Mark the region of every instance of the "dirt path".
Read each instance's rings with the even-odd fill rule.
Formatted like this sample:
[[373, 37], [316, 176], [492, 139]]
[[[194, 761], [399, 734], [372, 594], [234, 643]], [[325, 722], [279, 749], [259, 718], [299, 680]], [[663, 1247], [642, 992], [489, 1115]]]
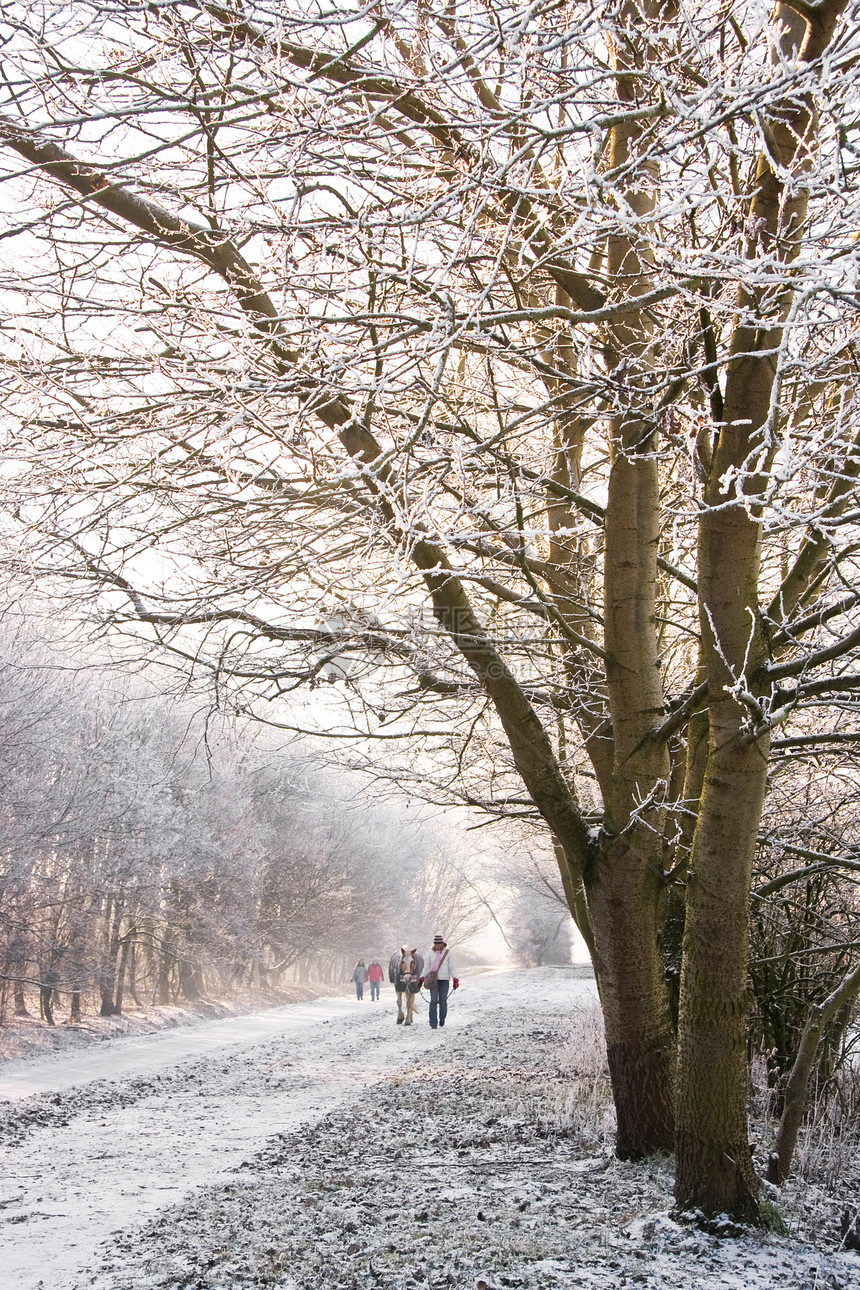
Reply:
[[[195, 1194], [210, 1184], [241, 1175], [240, 1166], [272, 1137], [316, 1122], [329, 1111], [372, 1093], [404, 1068], [416, 1066], [485, 1010], [522, 1006], [535, 986], [527, 973], [499, 973], [469, 980], [453, 1001], [447, 1032], [430, 1032], [424, 1012], [411, 1030], [395, 1025], [390, 988], [379, 1005], [339, 999], [286, 1007], [262, 1014], [212, 1023], [195, 1029], [115, 1042], [94, 1053], [7, 1064], [0, 1077], [2, 1143], [0, 1194], [0, 1290], [82, 1290], [113, 1239], [181, 1201], [193, 1208]], [[593, 997], [593, 982], [549, 974], [542, 990], [556, 991], [561, 1006], [577, 997]]]

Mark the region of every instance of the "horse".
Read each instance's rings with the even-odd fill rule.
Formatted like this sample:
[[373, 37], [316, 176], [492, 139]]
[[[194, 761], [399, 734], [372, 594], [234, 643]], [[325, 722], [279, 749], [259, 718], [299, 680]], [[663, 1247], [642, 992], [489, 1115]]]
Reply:
[[395, 987], [398, 1011], [397, 1024], [412, 1025], [416, 996], [420, 988], [419, 978], [422, 974], [424, 959], [414, 948], [410, 950], [402, 947], [392, 955], [389, 964], [389, 980]]

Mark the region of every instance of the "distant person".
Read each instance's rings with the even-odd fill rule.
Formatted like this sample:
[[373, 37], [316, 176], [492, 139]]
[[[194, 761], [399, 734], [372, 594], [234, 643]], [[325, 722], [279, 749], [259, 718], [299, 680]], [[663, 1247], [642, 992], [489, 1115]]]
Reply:
[[447, 1003], [450, 986], [455, 990], [459, 987], [459, 980], [446, 942], [443, 936], [437, 933], [427, 958], [427, 973], [420, 980], [427, 985], [430, 991], [429, 1022], [431, 1028], [444, 1027], [447, 1014]]
[[369, 966], [367, 970], [367, 980], [370, 986], [370, 993], [371, 1001], [378, 1001], [380, 997], [380, 988], [381, 984], [384, 979], [384, 970], [378, 961], [374, 959]]
[[364, 984], [367, 978], [367, 968], [363, 960], [360, 959], [355, 966], [351, 979], [355, 984], [357, 1000], [362, 1000]]

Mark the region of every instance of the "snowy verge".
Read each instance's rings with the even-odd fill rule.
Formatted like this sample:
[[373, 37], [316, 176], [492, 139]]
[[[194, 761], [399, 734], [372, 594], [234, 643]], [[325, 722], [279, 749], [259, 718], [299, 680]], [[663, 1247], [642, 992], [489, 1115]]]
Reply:
[[108, 1041], [151, 1034], [178, 1027], [198, 1025], [212, 1020], [258, 1012], [262, 1009], [309, 1001], [335, 992], [298, 985], [292, 985], [266, 995], [249, 995], [229, 1002], [203, 999], [185, 1004], [130, 1008], [118, 1017], [104, 1017], [94, 1014], [84, 1014], [79, 1022], [58, 1022], [54, 1027], [35, 1017], [8, 1017], [0, 1027], [0, 1070], [7, 1063], [41, 1058], [49, 1054], [74, 1052]]

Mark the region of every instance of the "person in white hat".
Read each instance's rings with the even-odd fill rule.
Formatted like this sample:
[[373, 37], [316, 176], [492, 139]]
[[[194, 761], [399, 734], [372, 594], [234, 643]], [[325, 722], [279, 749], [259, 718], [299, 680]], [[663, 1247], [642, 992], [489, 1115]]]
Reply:
[[448, 946], [443, 936], [437, 932], [427, 958], [427, 972], [421, 979], [422, 984], [426, 984], [430, 991], [429, 1022], [431, 1028], [444, 1027], [446, 1019], [448, 994], [451, 987], [455, 990], [459, 987], [459, 981]]

